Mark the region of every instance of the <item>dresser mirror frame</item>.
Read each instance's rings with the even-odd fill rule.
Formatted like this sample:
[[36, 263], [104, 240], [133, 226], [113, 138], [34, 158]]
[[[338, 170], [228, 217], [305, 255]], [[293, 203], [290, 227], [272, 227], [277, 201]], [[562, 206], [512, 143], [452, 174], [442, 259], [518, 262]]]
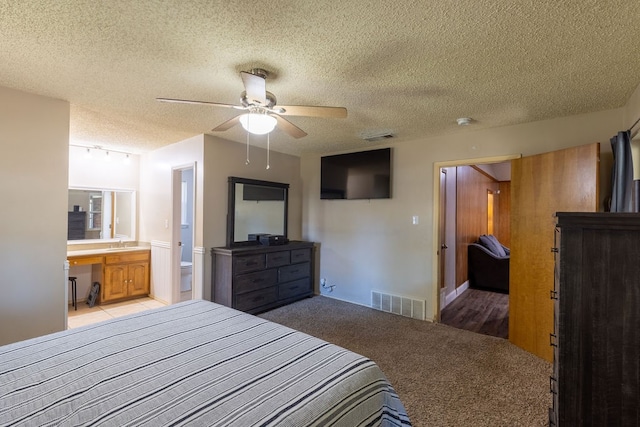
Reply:
[[[255, 227], [249, 226], [250, 232], [282, 235], [287, 239], [288, 211], [288, 196], [289, 184], [235, 177], [228, 177], [228, 185], [227, 242], [227, 247], [250, 246], [260, 244], [255, 240], [248, 240], [248, 233], [239, 233], [239, 227], [251, 224]], [[253, 193], [248, 200], [243, 200], [241, 194], [245, 194], [244, 189], [250, 187]], [[247, 203], [255, 203], [255, 206], [247, 207]], [[260, 229], [256, 229], [255, 224], [259, 224]]]
[[[127, 242], [136, 241], [136, 229], [137, 221], [136, 208], [137, 204], [136, 197], [136, 191], [125, 189], [78, 187], [69, 187], [68, 211], [72, 212], [76, 209], [87, 212], [85, 233], [102, 234], [93, 238], [67, 240], [67, 245], [90, 244], [116, 242]], [[106, 200], [110, 199], [109, 203], [103, 203], [96, 211], [100, 216], [100, 223], [107, 221], [104, 227], [90, 227], [90, 218], [91, 213], [89, 204], [82, 202], [83, 196], [74, 196], [74, 192], [87, 194], [88, 201], [93, 193], [96, 199]], [[126, 234], [119, 232], [118, 227], [126, 225]], [[110, 232], [108, 236], [104, 235], [106, 231]]]

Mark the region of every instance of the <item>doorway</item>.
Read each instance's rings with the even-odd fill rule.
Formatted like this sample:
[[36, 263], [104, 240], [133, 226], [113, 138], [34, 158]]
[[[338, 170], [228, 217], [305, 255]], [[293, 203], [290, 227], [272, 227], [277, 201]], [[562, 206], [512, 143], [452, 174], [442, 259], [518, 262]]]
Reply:
[[172, 297], [174, 303], [194, 299], [193, 271], [195, 214], [195, 164], [173, 168], [173, 199], [172, 238]]
[[[505, 156], [505, 157], [470, 160], [437, 164], [438, 180], [433, 184], [436, 193], [434, 210], [438, 210], [437, 261], [438, 271], [439, 296], [433, 300], [439, 302], [437, 313], [439, 322], [458, 328], [505, 338], [508, 332], [508, 295], [479, 289], [470, 289], [467, 273], [467, 249], [468, 243], [477, 239], [480, 234], [501, 234], [500, 211], [509, 207], [499, 207], [500, 199], [508, 199], [510, 161], [520, 156]], [[500, 197], [502, 181], [506, 187], [503, 193], [505, 197]], [[508, 214], [503, 214], [503, 222], [508, 224]], [[465, 212], [458, 216], [459, 209]]]

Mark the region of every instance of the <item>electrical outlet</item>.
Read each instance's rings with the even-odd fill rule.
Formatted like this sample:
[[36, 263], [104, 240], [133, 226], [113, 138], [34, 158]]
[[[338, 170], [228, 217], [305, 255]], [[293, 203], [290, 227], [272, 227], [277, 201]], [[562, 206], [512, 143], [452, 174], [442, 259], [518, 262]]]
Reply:
[[320, 281], [321, 285], [322, 288], [328, 290], [328, 292], [333, 292], [333, 288], [337, 285], [327, 285], [327, 281], [326, 278], [322, 278]]

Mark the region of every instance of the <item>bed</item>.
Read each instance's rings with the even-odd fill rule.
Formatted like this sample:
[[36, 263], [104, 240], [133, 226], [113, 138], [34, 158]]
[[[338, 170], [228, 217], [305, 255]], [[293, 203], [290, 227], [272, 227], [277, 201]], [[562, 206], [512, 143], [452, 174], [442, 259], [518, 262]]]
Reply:
[[397, 395], [376, 364], [363, 356], [281, 325], [207, 301], [188, 301], [177, 304], [24, 341], [0, 347], [0, 425], [93, 425], [116, 426], [136, 425], [279, 426], [334, 425], [339, 426], [411, 426], [405, 410]]

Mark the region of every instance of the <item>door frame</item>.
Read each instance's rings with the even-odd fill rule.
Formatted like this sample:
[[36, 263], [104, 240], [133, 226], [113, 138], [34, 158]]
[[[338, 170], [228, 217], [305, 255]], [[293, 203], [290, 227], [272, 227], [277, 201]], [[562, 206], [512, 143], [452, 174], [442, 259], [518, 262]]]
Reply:
[[[180, 302], [181, 259], [180, 255], [181, 237], [182, 175], [183, 170], [193, 169], [192, 226], [192, 241], [195, 248], [195, 229], [197, 212], [196, 207], [197, 163], [193, 162], [172, 167], [172, 186], [171, 190], [172, 208], [170, 249], [171, 253], [171, 299], [170, 304]], [[193, 300], [195, 287], [192, 282], [191, 291]]]
[[522, 157], [521, 153], [509, 155], [466, 159], [434, 162], [433, 173], [433, 213], [432, 248], [432, 255], [431, 290], [433, 315], [433, 321], [439, 323], [440, 321], [440, 298], [439, 271], [440, 265], [438, 257], [439, 247], [441, 238], [440, 234], [440, 172], [441, 168], [464, 166], [476, 164], [482, 164], [497, 163], [514, 160]]

